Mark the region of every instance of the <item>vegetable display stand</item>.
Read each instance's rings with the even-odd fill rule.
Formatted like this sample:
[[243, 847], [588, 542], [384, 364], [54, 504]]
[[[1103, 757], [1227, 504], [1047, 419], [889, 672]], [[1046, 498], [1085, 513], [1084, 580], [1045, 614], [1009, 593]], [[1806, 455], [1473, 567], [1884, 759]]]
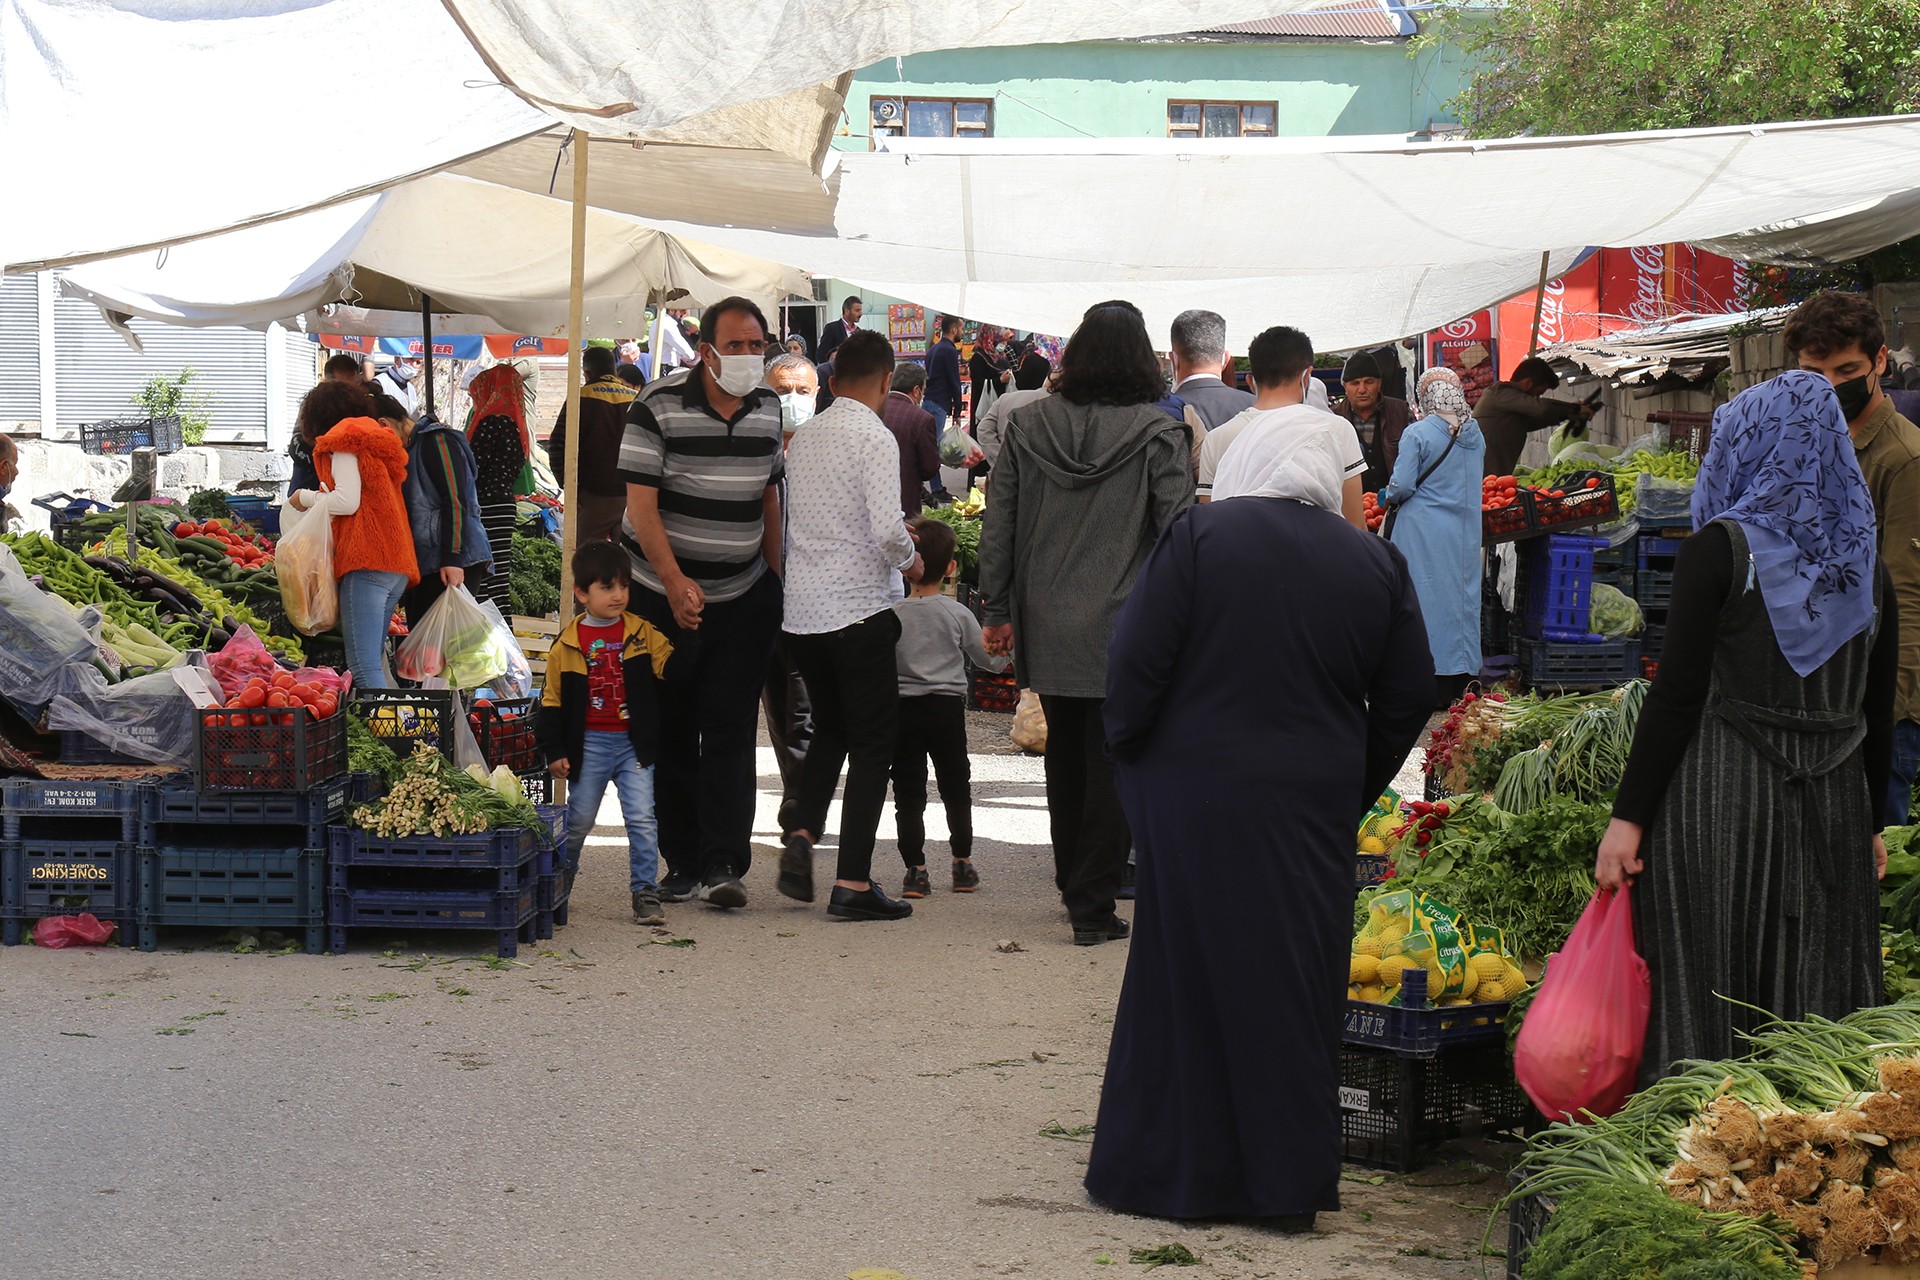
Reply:
[[1364, 1166], [1402, 1172], [1418, 1169], [1446, 1141], [1513, 1129], [1521, 1123], [1527, 1110], [1526, 1098], [1514, 1081], [1503, 1042], [1453, 1048], [1433, 1058], [1411, 1058], [1385, 1050], [1342, 1045], [1339, 1099], [1345, 1160]]
[[489, 771], [503, 766], [517, 774], [523, 774], [543, 765], [535, 739], [535, 712], [532, 698], [479, 701], [467, 715], [482, 757]]
[[164, 846], [139, 850], [140, 871], [139, 946], [142, 951], [157, 950], [161, 928], [268, 929], [302, 933], [307, 954], [319, 954], [324, 950], [326, 894], [324, 884], [325, 851], [320, 849], [198, 848]]
[[534, 942], [537, 883], [531, 876], [518, 888], [501, 891], [484, 886], [463, 885], [435, 888], [398, 883], [336, 884], [330, 891], [328, 942], [331, 953], [345, 953], [349, 928], [482, 931], [491, 935], [501, 957], [513, 957], [521, 941]]
[[1531, 1195], [1512, 1202], [1508, 1210], [1508, 1243], [1506, 1263], [1506, 1280], [1522, 1280], [1522, 1274], [1527, 1257], [1550, 1222], [1553, 1206], [1551, 1201], [1539, 1195]]
[[1601, 470], [1574, 474], [1555, 486], [1555, 491], [1563, 496], [1555, 497], [1542, 492], [1533, 493], [1532, 516], [1535, 530], [1541, 532], [1558, 532], [1580, 527], [1601, 525], [1617, 519], [1621, 512], [1612, 474]]
[[137, 839], [139, 825], [147, 806], [152, 784], [139, 781], [46, 781], [18, 779], [0, 783], [0, 840], [11, 842], [40, 840], [130, 842]]
[[1551, 535], [1535, 541], [1527, 546], [1523, 635], [1529, 639], [1586, 644], [1603, 641], [1589, 630], [1596, 556], [1610, 550], [1606, 539], [1573, 535]]
[[408, 690], [356, 690], [348, 710], [365, 724], [374, 737], [387, 743], [403, 760], [418, 741], [445, 751], [452, 746], [451, 732], [457, 710], [457, 695], [450, 691]]
[[146, 847], [199, 844], [203, 829], [213, 829], [220, 844], [243, 835], [257, 846], [292, 843], [303, 849], [326, 849], [328, 825], [342, 819], [352, 799], [353, 775], [342, 775], [302, 793], [256, 792], [200, 792], [181, 786], [157, 786], [148, 790], [139, 843]]
[[1624, 684], [1638, 676], [1639, 645], [1634, 639], [1593, 644], [1572, 644], [1547, 641], [1522, 641], [1520, 645], [1523, 673], [1529, 684], [1535, 689], [1600, 690]]
[[133, 845], [114, 841], [10, 841], [0, 844], [0, 944], [17, 945], [34, 923], [46, 917], [85, 913], [119, 924], [121, 943], [132, 943], [136, 918], [137, 882]]
[[105, 456], [121, 456], [138, 449], [149, 448], [158, 453], [179, 452], [184, 443], [181, 419], [175, 416], [148, 419], [112, 419], [79, 424], [79, 442], [83, 453]]
[[198, 713], [195, 753], [198, 785], [203, 792], [227, 791], [300, 793], [333, 781], [346, 773], [347, 738], [344, 718], [339, 714], [317, 721], [304, 706], [256, 712], [207, 707]]
[[970, 705], [974, 710], [1004, 713], [1013, 713], [1018, 705], [1020, 689], [1016, 678], [1011, 672], [999, 673], [972, 671], [970, 679]]
[[1403, 977], [1401, 1006], [1349, 999], [1341, 1037], [1345, 1044], [1385, 1050], [1408, 1058], [1432, 1058], [1444, 1049], [1486, 1042], [1504, 1044], [1509, 1001], [1442, 1007], [1428, 1004], [1426, 990], [1427, 975], [1424, 971], [1410, 970]]

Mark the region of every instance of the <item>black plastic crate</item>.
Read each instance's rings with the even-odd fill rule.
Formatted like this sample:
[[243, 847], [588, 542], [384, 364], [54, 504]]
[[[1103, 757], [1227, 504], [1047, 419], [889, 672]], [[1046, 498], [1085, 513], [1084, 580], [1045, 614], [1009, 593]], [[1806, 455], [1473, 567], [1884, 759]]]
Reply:
[[404, 759], [420, 741], [443, 751], [450, 746], [454, 717], [458, 713], [457, 695], [450, 691], [412, 690], [356, 690], [348, 706], [350, 711], [365, 724], [375, 738], [380, 739]]
[[1534, 529], [1541, 532], [1563, 532], [1573, 528], [1605, 524], [1618, 519], [1620, 508], [1612, 474], [1604, 471], [1584, 471], [1569, 477], [1554, 488], [1564, 496], [1556, 498], [1537, 492], [1533, 493], [1531, 511]]
[[198, 711], [195, 751], [198, 787], [204, 792], [223, 791], [300, 793], [331, 782], [346, 773], [347, 743], [345, 719], [339, 714], [317, 721], [305, 707], [239, 710], [211, 708]]
[[1630, 639], [1599, 644], [1565, 644], [1547, 641], [1521, 641], [1520, 654], [1524, 676], [1532, 687], [1577, 690], [1598, 690], [1617, 686], [1637, 677], [1640, 648], [1637, 640]]
[[1508, 1209], [1508, 1244], [1506, 1262], [1506, 1280], [1521, 1280], [1526, 1259], [1549, 1223], [1554, 1207], [1551, 1201], [1539, 1195], [1531, 1195], [1512, 1202]]
[[32, 923], [45, 917], [85, 913], [121, 924], [121, 940], [130, 942], [137, 906], [137, 873], [132, 844], [114, 841], [11, 841], [0, 845], [0, 942], [15, 946]]
[[492, 932], [500, 956], [514, 957], [521, 941], [533, 942], [537, 892], [536, 879], [529, 878], [522, 888], [501, 892], [461, 888], [433, 890], [379, 887], [332, 888], [328, 917], [329, 950], [336, 954], [345, 953], [348, 928], [377, 928], [391, 930], [476, 930]]
[[1401, 1006], [1349, 999], [1342, 1034], [1343, 1043], [1380, 1049], [1408, 1057], [1432, 1057], [1449, 1047], [1496, 1041], [1504, 1044], [1509, 1002], [1492, 1002], [1445, 1007], [1428, 1004], [1426, 992], [1427, 973], [1411, 969], [1403, 974]]
[[524, 773], [543, 766], [535, 735], [535, 704], [532, 698], [498, 699], [476, 703], [468, 715], [481, 755], [489, 770], [503, 766], [516, 773]]
[[178, 786], [158, 786], [150, 790], [142, 824], [141, 844], [151, 846], [198, 843], [192, 831], [207, 828], [246, 833], [262, 843], [277, 843], [262, 832], [264, 828], [296, 828], [305, 833], [299, 842], [302, 848], [325, 849], [327, 825], [342, 819], [350, 804], [354, 777], [344, 774], [303, 793], [259, 792], [202, 792]]
[[1012, 713], [1017, 709], [1020, 691], [1017, 679], [1011, 671], [1000, 673], [973, 671], [970, 680], [970, 705], [974, 710], [1002, 713]]
[[191, 927], [219, 929], [254, 928], [303, 932], [306, 952], [319, 955], [323, 949], [327, 897], [323, 883], [325, 852], [319, 849], [238, 849], [167, 847], [140, 850], [139, 949], [156, 950], [160, 928]]
[[376, 803], [386, 795], [388, 788], [385, 778], [376, 773], [361, 772], [348, 775], [349, 790], [349, 808]]
[[0, 838], [6, 841], [73, 840], [97, 840], [131, 842], [137, 838], [139, 822], [152, 788], [148, 782], [123, 780], [51, 781], [15, 779], [0, 784]]
[[[59, 762], [66, 765], [152, 765], [151, 759], [123, 752], [79, 730], [63, 729], [58, 731], [59, 745]], [[130, 739], [148, 746], [159, 747], [163, 731], [156, 725], [124, 725], [123, 730]]]
[[551, 852], [550, 833], [519, 826], [469, 835], [385, 837], [350, 826], [338, 825], [329, 829], [329, 863], [335, 867], [387, 867], [428, 869], [438, 871], [495, 870], [518, 868], [535, 859], [542, 851]]
[[57, 546], [77, 552], [82, 552], [90, 539], [85, 523], [90, 515], [113, 510], [109, 504], [76, 497], [63, 491], [32, 499], [32, 504], [48, 512], [50, 533]]
[[141, 448], [150, 448], [159, 453], [175, 452], [183, 447], [183, 431], [181, 421], [177, 416], [147, 419], [109, 419], [79, 425], [80, 445], [84, 453], [109, 456], [123, 455]]
[[544, 767], [518, 773], [524, 794], [529, 801], [537, 806], [553, 804], [555, 793], [555, 777]]
[[1516, 1129], [1523, 1123], [1527, 1108], [1525, 1096], [1513, 1079], [1503, 1042], [1453, 1048], [1433, 1058], [1411, 1058], [1383, 1050], [1343, 1044], [1339, 1095], [1345, 1160], [1368, 1167], [1408, 1173], [1418, 1168], [1445, 1142]]

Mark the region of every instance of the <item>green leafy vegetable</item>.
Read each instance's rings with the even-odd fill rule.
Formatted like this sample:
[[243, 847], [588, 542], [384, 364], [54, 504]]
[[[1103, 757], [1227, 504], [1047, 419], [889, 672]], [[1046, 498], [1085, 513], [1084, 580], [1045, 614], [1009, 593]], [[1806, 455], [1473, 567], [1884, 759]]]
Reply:
[[948, 525], [956, 535], [956, 560], [960, 577], [967, 578], [977, 569], [978, 552], [982, 523], [979, 516], [961, 514], [952, 507], [943, 505], [926, 508], [922, 515]]
[[563, 576], [561, 547], [548, 539], [515, 535], [512, 540], [512, 562], [509, 577], [510, 612], [517, 615], [542, 618], [558, 610]]
[[1800, 1280], [1802, 1273], [1791, 1247], [1777, 1235], [1738, 1215], [1715, 1215], [1675, 1200], [1651, 1185], [1627, 1185], [1579, 1191], [1558, 1203], [1548, 1225], [1527, 1256], [1522, 1273], [1524, 1280], [1637, 1280], [1657, 1276], [1665, 1280]]

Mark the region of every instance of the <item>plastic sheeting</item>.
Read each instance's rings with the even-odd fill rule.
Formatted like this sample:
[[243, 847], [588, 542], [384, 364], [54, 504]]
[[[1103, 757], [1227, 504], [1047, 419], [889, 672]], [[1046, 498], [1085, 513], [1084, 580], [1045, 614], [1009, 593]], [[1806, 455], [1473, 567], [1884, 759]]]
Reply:
[[[477, 328], [558, 335], [566, 324], [570, 209], [561, 202], [450, 175], [435, 175], [353, 203], [170, 248], [87, 264], [68, 271], [62, 288], [110, 311], [186, 325], [261, 325], [314, 311], [326, 304], [357, 299], [356, 284], [370, 272], [426, 292], [437, 306], [459, 314], [446, 320], [450, 333]], [[644, 330], [648, 301], [671, 300], [698, 307], [737, 292], [771, 302], [811, 286], [799, 272], [712, 246], [685, 241], [625, 217], [595, 211], [588, 222], [585, 301], [590, 334], [621, 335]], [[325, 331], [343, 331], [337, 323], [306, 326]], [[408, 322], [417, 333], [417, 312]]]
[[[1036, 0], [981, 5], [971, 0], [651, 0], [645, 5], [576, 0], [444, 3], [440, 0], [185, 0], [103, 3], [93, 0], [0, 0], [0, 155], [34, 195], [0, 205], [0, 259], [11, 271], [65, 265], [251, 225], [381, 190], [563, 122], [604, 133], [731, 148], [758, 148], [819, 163], [853, 69], [887, 57], [972, 45], [1012, 45], [1159, 34], [1309, 7], [1324, 0]], [[296, 120], [322, 126], [301, 137], [290, 126]], [[330, 115], [341, 123], [337, 137], [324, 130]]]

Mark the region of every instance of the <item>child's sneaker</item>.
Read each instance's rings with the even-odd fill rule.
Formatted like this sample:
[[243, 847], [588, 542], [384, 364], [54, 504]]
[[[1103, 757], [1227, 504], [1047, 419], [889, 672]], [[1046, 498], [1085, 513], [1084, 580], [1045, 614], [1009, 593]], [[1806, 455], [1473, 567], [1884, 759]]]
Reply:
[[952, 891], [960, 893], [970, 893], [976, 891], [980, 884], [979, 874], [969, 859], [954, 859], [952, 866]]
[[930, 880], [927, 870], [923, 867], [907, 870], [903, 883], [902, 897], [909, 899], [923, 899], [930, 895]]
[[635, 925], [652, 926], [664, 925], [666, 920], [660, 897], [655, 890], [641, 890], [632, 893], [632, 906]]

